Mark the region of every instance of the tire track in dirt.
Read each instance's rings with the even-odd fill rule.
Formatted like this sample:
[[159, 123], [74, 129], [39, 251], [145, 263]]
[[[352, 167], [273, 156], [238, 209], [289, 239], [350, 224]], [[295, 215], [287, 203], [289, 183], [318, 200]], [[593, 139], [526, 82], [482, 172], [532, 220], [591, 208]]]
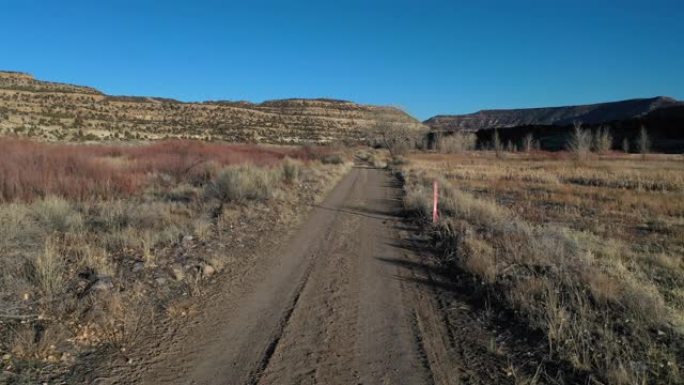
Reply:
[[250, 373], [249, 377], [250, 379], [248, 383], [251, 385], [258, 384], [264, 369], [267, 367], [279, 343], [285, 329], [298, 302], [302, 292], [310, 276], [313, 265], [311, 265], [308, 269], [301, 283], [295, 291], [291, 304], [284, 313], [273, 338], [269, 343], [266, 349], [264, 356], [260, 361], [255, 370]]
[[402, 245], [403, 223], [399, 215], [401, 191], [395, 179], [383, 170], [356, 166], [289, 239], [269, 255], [258, 258], [259, 267], [250, 270], [236, 282], [228, 282], [202, 305], [203, 312], [187, 327], [164, 339], [145, 362], [129, 373], [101, 383], [135, 384], [327, 384], [476, 384], [495, 383], [498, 361], [481, 354], [470, 363], [470, 353], [479, 351], [458, 344], [474, 342], [459, 335], [470, 333], [475, 326], [466, 322], [452, 326], [435, 290], [424, 284], [432, 279], [419, 262], [419, 257]]

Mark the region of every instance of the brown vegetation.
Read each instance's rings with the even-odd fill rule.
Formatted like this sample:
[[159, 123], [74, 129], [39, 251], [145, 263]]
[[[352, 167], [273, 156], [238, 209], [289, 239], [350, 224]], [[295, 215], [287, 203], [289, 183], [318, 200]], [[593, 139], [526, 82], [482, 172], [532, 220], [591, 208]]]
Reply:
[[285, 157], [305, 159], [315, 155], [299, 148], [258, 147], [254, 145], [216, 144], [193, 141], [167, 141], [141, 146], [79, 146], [64, 144], [47, 145], [26, 140], [0, 138], [0, 202], [29, 201], [52, 195], [79, 200], [94, 198], [108, 199], [127, 196], [136, 193], [154, 181], [154, 176], [161, 174], [173, 179], [173, 183], [199, 183], [212, 177], [221, 168], [229, 165], [248, 163], [261, 166], [274, 165]]
[[[486, 292], [492, 306], [512, 312], [517, 320], [542, 333], [546, 341], [546, 352], [551, 358], [565, 362], [578, 373], [585, 373], [597, 383], [623, 384], [680, 383], [683, 379], [679, 367], [684, 349], [684, 265], [682, 259], [684, 252], [684, 166], [679, 159], [662, 157], [645, 162], [629, 156], [602, 158], [591, 163], [579, 164], [541, 153], [510, 156], [502, 163], [486, 153], [470, 153], [464, 156], [415, 155], [402, 171], [406, 182], [406, 209], [430, 219], [432, 179], [441, 180], [439, 223], [432, 228], [434, 240], [443, 253], [443, 263], [474, 278], [472, 284]], [[581, 134], [577, 144], [583, 151], [587, 142]]]
[[0, 381], [35, 383], [66, 369], [77, 361], [81, 352], [103, 349], [121, 353], [139, 334], [155, 325], [160, 316], [181, 316], [187, 312], [178, 301], [202, 294], [205, 283], [235, 262], [227, 251], [231, 248], [245, 252], [265, 236], [290, 227], [301, 213], [327, 190], [346, 168], [346, 164], [323, 164], [319, 159], [333, 154], [309, 148], [209, 144], [189, 141], [172, 141], [140, 146], [93, 146], [38, 143], [4, 138], [0, 143], [0, 305], [0, 355], [3, 365]]
[[451, 135], [441, 137], [437, 140], [437, 144], [436, 146], [438, 151], [444, 153], [461, 153], [466, 151], [470, 151], [475, 149], [477, 142], [477, 138], [474, 133], [458, 132]]

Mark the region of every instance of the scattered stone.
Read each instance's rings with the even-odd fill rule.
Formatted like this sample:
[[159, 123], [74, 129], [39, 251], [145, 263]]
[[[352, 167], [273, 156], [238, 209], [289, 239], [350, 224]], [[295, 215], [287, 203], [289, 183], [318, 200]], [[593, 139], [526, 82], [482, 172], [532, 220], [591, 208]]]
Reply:
[[15, 374], [9, 371], [6, 371], [4, 370], [0, 372], [0, 382], [5, 383], [10, 383], [10, 380], [14, 379], [16, 376]]
[[95, 282], [92, 285], [90, 289], [92, 291], [107, 291], [111, 290], [114, 286], [112, 278], [108, 276], [99, 276]]
[[204, 264], [202, 270], [203, 275], [206, 277], [210, 277], [216, 273], [216, 269], [212, 266], [209, 264]]
[[185, 270], [182, 265], [175, 263], [170, 266], [172, 275], [174, 279], [180, 281], [184, 279], [185, 277]]
[[196, 274], [200, 274], [202, 270], [202, 267], [198, 264], [190, 262], [191, 263], [187, 263], [184, 267], [186, 273], [187, 272], [193, 275]]
[[155, 281], [158, 285], [162, 285], [166, 284], [167, 280], [167, 279], [163, 277], [159, 277], [155, 279]]
[[66, 364], [70, 364], [74, 363], [75, 359], [74, 355], [64, 352], [66, 353], [62, 353], [60, 361]]
[[144, 270], [145, 265], [144, 262], [139, 262], [141, 261], [134, 263], [132, 270], [134, 274], [141, 271]]
[[187, 235], [182, 238], [182, 245], [186, 247], [190, 245], [194, 239], [194, 237], [190, 235]]
[[2, 356], [2, 358], [4, 361], [8, 361], [11, 360], [12, 356], [11, 354], [7, 353]]

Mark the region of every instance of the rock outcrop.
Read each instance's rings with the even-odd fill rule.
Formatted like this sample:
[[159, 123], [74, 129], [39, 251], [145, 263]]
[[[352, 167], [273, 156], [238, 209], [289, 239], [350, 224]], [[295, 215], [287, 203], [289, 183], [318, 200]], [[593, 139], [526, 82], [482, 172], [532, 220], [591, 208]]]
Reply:
[[657, 97], [644, 99], [636, 99], [605, 103], [573, 106], [501, 110], [483, 110], [475, 113], [462, 115], [438, 115], [423, 122], [435, 131], [468, 131], [473, 132], [483, 129], [504, 128], [535, 125], [564, 126], [571, 125], [575, 122], [580, 122], [586, 125], [592, 125], [642, 117], [653, 111], [663, 108], [684, 105], [684, 103], [668, 97]]
[[347, 101], [327, 99], [290, 99], [269, 101], [257, 104], [246, 102], [214, 101], [192, 103], [163, 98], [147, 97], [109, 96], [93, 88], [36, 80], [31, 75], [15, 72], [0, 72], [0, 134], [18, 134], [50, 140], [101, 140], [182, 138], [213, 139], [239, 142], [292, 143], [323, 143], [339, 141], [363, 142], [372, 141], [378, 131], [397, 128], [423, 131], [428, 128], [401, 110], [390, 107], [363, 105]]

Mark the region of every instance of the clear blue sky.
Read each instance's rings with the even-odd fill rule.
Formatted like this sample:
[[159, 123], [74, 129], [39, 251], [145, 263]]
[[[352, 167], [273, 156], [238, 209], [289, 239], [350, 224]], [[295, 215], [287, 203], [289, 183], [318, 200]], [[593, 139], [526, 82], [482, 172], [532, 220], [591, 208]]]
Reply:
[[473, 112], [478, 109], [547, 106], [666, 95], [684, 99], [684, 0], [505, 1], [423, 1], [248, 1], [106, 1], [0, 0], [0, 68], [28, 72], [41, 79], [91, 85], [109, 94], [165, 96], [187, 101], [221, 99], [258, 101], [291, 97], [331, 97], [367, 103], [397, 105], [422, 119], [438, 114]]

